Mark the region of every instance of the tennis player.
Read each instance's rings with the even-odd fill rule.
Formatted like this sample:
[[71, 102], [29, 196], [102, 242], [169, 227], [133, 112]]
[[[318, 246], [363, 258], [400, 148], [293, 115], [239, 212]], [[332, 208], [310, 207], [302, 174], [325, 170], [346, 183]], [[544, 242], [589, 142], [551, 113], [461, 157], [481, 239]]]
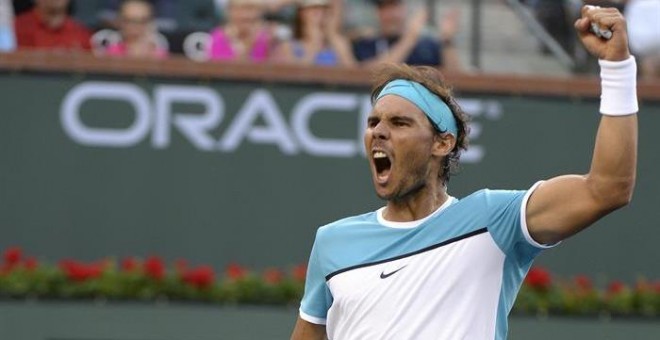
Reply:
[[[629, 53], [625, 20], [617, 10], [606, 8], [583, 8], [581, 17], [575, 24], [578, 35], [587, 49], [600, 59], [602, 92], [600, 107], [601, 117], [589, 172], [583, 175], [566, 175], [538, 182], [525, 191], [481, 190], [459, 200], [447, 194], [447, 183], [461, 150], [466, 148], [466, 119], [439, 74], [429, 67], [387, 66], [382, 70], [372, 95], [374, 106], [369, 117], [364, 139], [377, 195], [387, 201], [385, 207], [373, 212], [340, 220], [319, 228], [310, 256], [305, 291], [292, 339], [505, 339], [507, 335], [507, 317], [523, 279], [539, 252], [584, 229], [605, 215], [627, 204], [631, 199], [635, 180], [637, 139], [636, 61]], [[590, 31], [591, 23], [612, 32], [610, 39], [597, 36]]]

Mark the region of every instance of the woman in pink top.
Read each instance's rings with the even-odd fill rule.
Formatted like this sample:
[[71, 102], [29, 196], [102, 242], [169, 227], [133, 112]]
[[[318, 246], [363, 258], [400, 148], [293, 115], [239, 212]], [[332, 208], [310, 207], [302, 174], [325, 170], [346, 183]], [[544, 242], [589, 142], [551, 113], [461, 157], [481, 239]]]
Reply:
[[159, 36], [156, 30], [153, 15], [153, 9], [151, 4], [145, 0], [124, 0], [121, 5], [120, 10], [120, 31], [122, 38], [121, 42], [109, 46], [106, 51], [106, 55], [116, 56], [142, 58], [163, 59], [168, 56], [168, 51], [159, 40]]
[[268, 30], [262, 19], [263, 9], [263, 2], [260, 0], [230, 0], [228, 4], [227, 13], [227, 23], [211, 32], [211, 45], [209, 51], [209, 56], [211, 60], [238, 60], [256, 62], [265, 62], [269, 57], [271, 46], [271, 35]]

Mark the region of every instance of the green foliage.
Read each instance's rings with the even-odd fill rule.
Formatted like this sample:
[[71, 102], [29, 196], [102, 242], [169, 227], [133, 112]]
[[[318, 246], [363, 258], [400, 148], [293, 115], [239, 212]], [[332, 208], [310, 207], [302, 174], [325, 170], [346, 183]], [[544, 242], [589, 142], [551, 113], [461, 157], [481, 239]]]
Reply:
[[[305, 265], [295, 266], [286, 271], [271, 267], [261, 272], [255, 272], [236, 264], [229, 264], [218, 279], [210, 266], [189, 267], [186, 261], [180, 260], [168, 267], [159, 257], [150, 257], [146, 259], [128, 258], [121, 261], [110, 259], [88, 263], [72, 260], [64, 260], [56, 265], [37, 262], [34, 258], [24, 259], [20, 248], [10, 248], [5, 251], [3, 264], [0, 268], [0, 298], [23, 299], [91, 299], [98, 300], [187, 301], [221, 304], [297, 305], [302, 297], [306, 272]], [[589, 277], [578, 276], [570, 280], [556, 280], [546, 269], [534, 267], [529, 272], [522, 285], [512, 310], [515, 314], [549, 315], [602, 315], [656, 317], [660, 316], [660, 284], [640, 277], [633, 288], [615, 280], [604, 289], [595, 288]]]

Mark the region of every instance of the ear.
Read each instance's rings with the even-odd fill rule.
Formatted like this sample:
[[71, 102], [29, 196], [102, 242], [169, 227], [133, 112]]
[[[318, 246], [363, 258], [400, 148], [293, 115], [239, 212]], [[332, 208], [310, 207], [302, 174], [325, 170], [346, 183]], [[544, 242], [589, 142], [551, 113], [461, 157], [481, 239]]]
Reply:
[[456, 138], [452, 134], [448, 133], [441, 134], [434, 134], [434, 140], [432, 152], [433, 155], [439, 157], [444, 157], [451, 153], [454, 148], [456, 144]]

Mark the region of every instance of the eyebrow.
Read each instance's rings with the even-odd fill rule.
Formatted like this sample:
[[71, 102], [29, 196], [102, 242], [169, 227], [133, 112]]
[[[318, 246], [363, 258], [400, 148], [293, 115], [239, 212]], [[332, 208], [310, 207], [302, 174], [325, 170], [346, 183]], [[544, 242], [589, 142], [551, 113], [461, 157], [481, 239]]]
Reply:
[[395, 122], [404, 122], [410, 124], [412, 124], [416, 122], [414, 118], [406, 116], [395, 114], [390, 116], [382, 117], [382, 115], [376, 115], [372, 113], [367, 118], [367, 123], [372, 123], [370, 122], [385, 120]]
[[388, 118], [389, 120], [398, 121], [402, 121], [411, 123], [415, 121], [413, 118], [405, 116], [397, 115], [395, 115]]
[[367, 118], [367, 122], [379, 121], [381, 118], [379, 116], [373, 115], [369, 115]]

